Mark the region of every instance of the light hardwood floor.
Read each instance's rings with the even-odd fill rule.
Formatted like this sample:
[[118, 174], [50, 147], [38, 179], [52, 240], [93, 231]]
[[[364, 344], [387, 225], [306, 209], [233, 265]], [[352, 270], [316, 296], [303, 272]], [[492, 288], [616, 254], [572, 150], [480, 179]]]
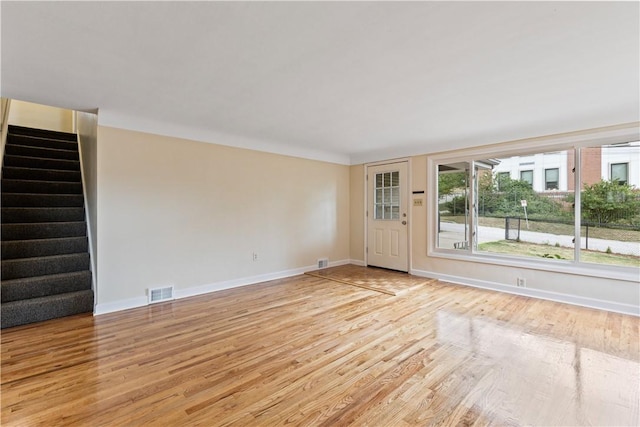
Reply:
[[153, 425], [255, 426], [287, 424], [333, 426], [347, 425], [392, 426], [427, 425], [639, 425], [640, 373], [639, 318], [432, 281], [395, 296], [318, 277], [305, 275], [97, 317], [85, 315], [2, 331], [1, 416], [2, 426], [57, 425], [118, 426]]

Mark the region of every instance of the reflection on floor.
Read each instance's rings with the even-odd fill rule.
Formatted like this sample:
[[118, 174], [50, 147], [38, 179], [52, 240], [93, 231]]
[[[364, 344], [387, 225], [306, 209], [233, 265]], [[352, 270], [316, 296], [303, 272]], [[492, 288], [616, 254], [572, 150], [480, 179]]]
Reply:
[[[84, 315], [2, 330], [2, 425], [282, 425], [360, 425], [383, 426], [436, 425], [639, 425], [640, 355], [639, 318], [433, 281], [410, 287], [395, 296], [318, 277], [304, 275], [96, 317]], [[404, 274], [349, 266], [331, 271], [332, 275], [354, 274], [351, 280], [393, 287], [416, 279]]]
[[346, 266], [332, 267], [305, 273], [313, 276], [325, 278], [336, 281], [341, 283], [381, 292], [392, 296], [401, 295], [407, 292], [424, 286], [427, 284], [435, 282], [435, 279], [428, 279], [396, 271], [372, 267], [364, 267], [352, 265], [344, 265]]

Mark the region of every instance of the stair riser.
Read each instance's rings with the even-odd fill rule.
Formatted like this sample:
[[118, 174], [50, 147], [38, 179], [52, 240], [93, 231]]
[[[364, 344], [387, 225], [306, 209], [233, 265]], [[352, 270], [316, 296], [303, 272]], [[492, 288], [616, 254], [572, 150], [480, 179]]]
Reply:
[[3, 260], [59, 255], [80, 253], [84, 253], [88, 252], [88, 239], [84, 237], [69, 238], [48, 240], [27, 240], [3, 241], [1, 245], [1, 257]]
[[8, 135], [21, 135], [34, 136], [44, 138], [63, 140], [72, 141], [77, 141], [77, 134], [63, 132], [40, 129], [29, 128], [20, 126], [13, 125], [9, 125], [8, 130]]
[[82, 194], [82, 183], [48, 182], [38, 181], [18, 180], [2, 179], [2, 192], [7, 193], [27, 193], [50, 194]]
[[93, 311], [93, 306], [94, 296], [91, 290], [69, 293], [46, 297], [16, 301], [4, 304], [2, 305], [1, 328], [6, 328], [73, 315], [83, 313], [89, 313]]
[[41, 169], [64, 170], [79, 171], [80, 169], [79, 161], [54, 159], [47, 159], [31, 157], [14, 156], [6, 154], [4, 160], [4, 165], [10, 167], [17, 167]]
[[2, 193], [2, 206], [7, 207], [84, 207], [84, 199], [82, 195], [49, 195], [43, 194], [39, 195], [27, 194], [22, 194]]
[[3, 170], [3, 178], [10, 179], [35, 180], [50, 181], [81, 182], [81, 175], [79, 171], [67, 171], [57, 170], [37, 169], [23, 168], [5, 167]]
[[36, 277], [11, 280], [2, 282], [1, 289], [2, 303], [21, 300], [48, 296], [91, 289], [91, 271], [82, 271], [71, 273]]
[[8, 155], [23, 156], [54, 159], [79, 160], [79, 156], [77, 151], [61, 150], [46, 148], [24, 146], [7, 144], [5, 148], [5, 153]]
[[14, 223], [51, 222], [72, 222], [85, 220], [84, 209], [81, 207], [75, 207], [71, 208], [1, 208], [1, 219], [3, 224]]
[[78, 151], [77, 143], [73, 142], [46, 138], [22, 135], [17, 135], [8, 135], [7, 142], [7, 146], [12, 145], [17, 145], [56, 149], [65, 150]]
[[2, 224], [1, 228], [2, 232], [2, 241], [26, 240], [35, 239], [63, 238], [66, 237], [86, 237], [86, 226], [85, 222], [76, 222], [74, 223], [44, 223], [22, 224]]
[[58, 257], [44, 258], [31, 258], [16, 260], [11, 260], [3, 261], [2, 266], [2, 280], [9, 280], [30, 277], [64, 273], [80, 271], [89, 269], [89, 254], [75, 254]]

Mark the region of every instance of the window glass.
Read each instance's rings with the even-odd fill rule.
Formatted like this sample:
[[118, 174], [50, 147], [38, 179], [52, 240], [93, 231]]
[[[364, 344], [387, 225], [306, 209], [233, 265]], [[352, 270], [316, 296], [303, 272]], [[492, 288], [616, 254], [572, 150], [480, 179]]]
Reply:
[[375, 178], [374, 199], [374, 218], [378, 220], [398, 220], [400, 217], [399, 211], [400, 201], [400, 192], [399, 171], [393, 171], [391, 172], [377, 173]]
[[[567, 197], [567, 193], [547, 192], [549, 180], [553, 179], [553, 189], [559, 188], [559, 168], [544, 168], [546, 164], [563, 164], [567, 170], [567, 152], [530, 154], [532, 166], [545, 175], [545, 187], [537, 188], [533, 183], [534, 170], [521, 171], [520, 180], [513, 180], [503, 175], [502, 170], [509, 169], [519, 161], [519, 156], [474, 161], [477, 190], [476, 215], [477, 220], [475, 249], [482, 253], [498, 253], [539, 259], [544, 258], [555, 260], [573, 260], [574, 215], [571, 202]], [[574, 179], [571, 172], [566, 179]]]
[[[516, 155], [493, 158], [476, 158], [471, 161], [448, 161], [437, 165], [438, 194], [437, 199], [437, 248], [463, 250], [468, 254], [519, 257], [551, 263], [582, 263], [612, 266], [640, 267], [640, 142], [627, 142], [621, 144], [586, 147], [549, 152], [523, 152]], [[578, 201], [580, 216], [576, 215]]]
[[520, 181], [526, 182], [529, 186], [533, 186], [533, 170], [526, 170], [520, 172]]
[[[584, 149], [592, 154], [581, 156], [582, 183], [581, 188], [581, 212], [580, 261], [587, 263], [627, 266], [640, 266], [640, 197], [639, 182], [629, 182], [629, 159], [633, 159], [631, 164], [637, 167], [640, 162], [640, 146], [638, 142], [625, 144], [609, 145]], [[610, 164], [609, 179], [607, 179], [606, 164]]]
[[468, 207], [470, 192], [468, 175], [469, 171], [469, 162], [459, 162], [461, 163], [444, 164], [438, 165], [438, 229], [436, 246], [445, 249], [468, 249], [468, 235], [470, 227], [470, 219]]
[[618, 184], [623, 185], [628, 182], [628, 163], [619, 163], [611, 165], [611, 181], [617, 181]]
[[559, 190], [559, 168], [553, 168], [551, 169], [545, 169], [545, 190]]

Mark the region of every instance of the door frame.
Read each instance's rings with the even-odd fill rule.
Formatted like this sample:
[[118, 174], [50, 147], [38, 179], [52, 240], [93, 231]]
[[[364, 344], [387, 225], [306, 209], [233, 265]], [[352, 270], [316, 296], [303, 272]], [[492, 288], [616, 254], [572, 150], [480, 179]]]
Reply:
[[403, 194], [407, 201], [407, 251], [407, 270], [410, 275], [412, 268], [412, 224], [412, 201], [411, 197], [412, 179], [412, 162], [410, 157], [367, 163], [364, 166], [364, 210], [363, 214], [364, 224], [364, 243], [363, 247], [364, 257], [364, 265], [368, 267], [368, 236], [369, 232], [368, 225], [368, 217], [367, 212], [369, 208], [369, 186], [368, 181], [369, 167], [373, 167], [398, 163], [406, 163], [407, 167], [407, 173], [406, 194]]

